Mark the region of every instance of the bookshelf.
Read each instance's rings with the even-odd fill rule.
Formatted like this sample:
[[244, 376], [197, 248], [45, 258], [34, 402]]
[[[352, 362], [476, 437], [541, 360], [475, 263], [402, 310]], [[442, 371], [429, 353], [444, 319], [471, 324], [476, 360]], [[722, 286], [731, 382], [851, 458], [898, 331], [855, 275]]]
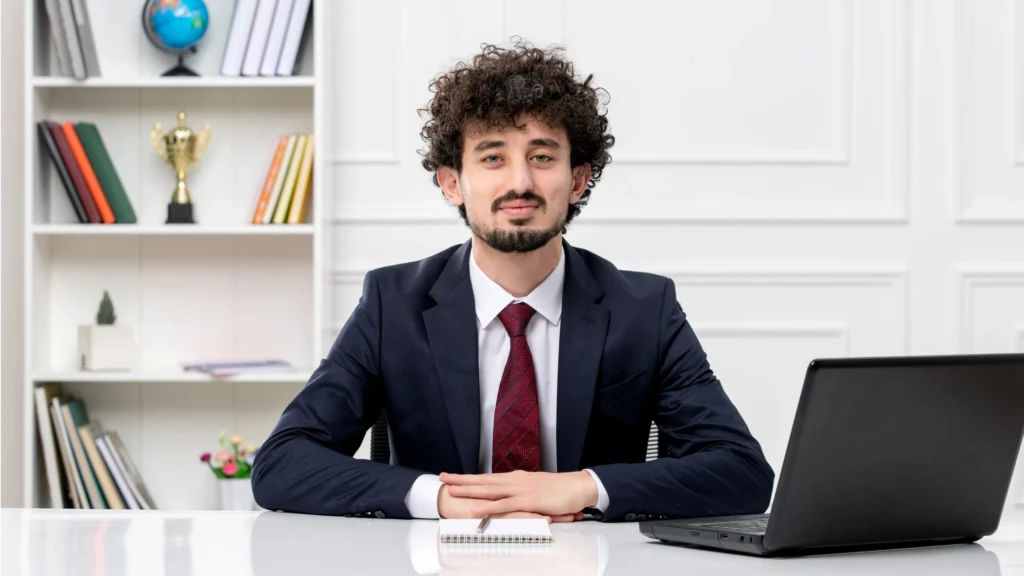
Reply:
[[[58, 382], [64, 393], [82, 399], [92, 420], [117, 433], [160, 509], [208, 509], [217, 507], [217, 488], [213, 475], [198, 462], [199, 453], [216, 450], [219, 431], [242, 434], [248, 444], [264, 440], [286, 403], [298, 392], [329, 346], [324, 266], [328, 262], [323, 191], [331, 189], [326, 140], [323, 24], [326, 0], [312, 0], [304, 43], [295, 75], [273, 77], [221, 76], [220, 66], [234, 11], [234, 0], [205, 0], [210, 15], [208, 32], [186, 64], [201, 76], [162, 77], [177, 60], [150, 44], [140, 22], [142, 2], [135, 0], [86, 0], [102, 75], [79, 79], [62, 75], [56, 58], [45, 1], [31, 2], [25, 12], [25, 106], [22, 130], [26, 144], [24, 194], [25, 305], [24, 502], [29, 507], [51, 507], [35, 402], [35, 389]], [[35, 124], [41, 120], [95, 124], [137, 217], [136, 223], [81, 224]], [[251, 224], [251, 219], [280, 135], [312, 133], [314, 147], [310, 204], [302, 224]], [[159, 122], [165, 132], [176, 125], [178, 110], [185, 110], [187, 126], [198, 132], [207, 123], [213, 131], [208, 149], [187, 175], [197, 223], [164, 224], [175, 179], [173, 170], [160, 159], [149, 138], [152, 126]], [[78, 368], [78, 325], [93, 324], [104, 289], [111, 294], [119, 324], [132, 327], [135, 349], [132, 369], [109, 372], [88, 372]], [[183, 370], [181, 364], [191, 360], [282, 358], [297, 367], [296, 372], [244, 374], [222, 379]]]

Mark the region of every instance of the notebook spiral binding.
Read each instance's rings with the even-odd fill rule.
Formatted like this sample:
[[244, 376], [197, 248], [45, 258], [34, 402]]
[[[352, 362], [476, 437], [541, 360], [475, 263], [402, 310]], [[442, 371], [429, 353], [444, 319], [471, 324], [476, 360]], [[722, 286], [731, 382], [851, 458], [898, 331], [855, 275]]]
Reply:
[[444, 543], [465, 544], [479, 544], [500, 543], [523, 544], [540, 544], [552, 542], [553, 538], [549, 535], [532, 535], [524, 534], [520, 535], [500, 534], [447, 534], [440, 536], [440, 542]]

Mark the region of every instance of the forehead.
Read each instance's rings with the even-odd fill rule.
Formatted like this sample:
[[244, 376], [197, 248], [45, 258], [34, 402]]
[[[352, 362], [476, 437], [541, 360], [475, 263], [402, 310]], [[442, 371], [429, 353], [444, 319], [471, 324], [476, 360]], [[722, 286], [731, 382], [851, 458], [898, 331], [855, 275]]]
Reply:
[[549, 138], [564, 144], [568, 140], [564, 128], [553, 126], [531, 117], [518, 120], [519, 126], [508, 126], [496, 127], [480, 122], [468, 125], [465, 131], [465, 140], [467, 144], [488, 140], [501, 140], [507, 143], [520, 142], [524, 143], [537, 138]]

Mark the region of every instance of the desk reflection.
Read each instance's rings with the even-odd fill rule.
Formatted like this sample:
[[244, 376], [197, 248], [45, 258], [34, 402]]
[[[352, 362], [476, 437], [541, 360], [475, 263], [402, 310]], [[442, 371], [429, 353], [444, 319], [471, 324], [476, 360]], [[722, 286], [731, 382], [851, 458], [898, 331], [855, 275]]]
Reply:
[[552, 525], [552, 531], [556, 541], [549, 544], [450, 544], [438, 542], [438, 527], [436, 523], [417, 523], [410, 524], [407, 541], [408, 554], [414, 570], [419, 575], [436, 574], [446, 576], [477, 574], [509, 575], [536, 574], [556, 574], [570, 576], [602, 576], [606, 569], [609, 553], [609, 544], [602, 533], [589, 533], [573, 529], [582, 525]]
[[373, 521], [264, 512], [257, 517], [252, 529], [251, 562], [254, 576], [314, 573], [335, 570], [373, 574], [461, 575], [466, 574], [516, 575], [603, 576], [609, 557], [609, 542], [601, 532], [583, 532], [567, 527], [552, 527], [557, 541], [547, 545], [455, 545], [438, 543], [437, 521]]
[[634, 523], [602, 524], [592, 520], [551, 526], [555, 542], [541, 546], [440, 544], [437, 540], [438, 522], [341, 518], [268, 512], [260, 514], [205, 512], [4, 510], [2, 550], [3, 574], [114, 576], [143, 574], [157, 576], [252, 576], [322, 574], [450, 575], [473, 574], [579, 575], [618, 576], [638, 574], [762, 575], [1001, 576], [1000, 562], [1009, 574], [1018, 574], [1024, 562], [1024, 523], [1013, 524], [979, 544], [785, 558], [766, 559], [659, 543], [642, 537]]

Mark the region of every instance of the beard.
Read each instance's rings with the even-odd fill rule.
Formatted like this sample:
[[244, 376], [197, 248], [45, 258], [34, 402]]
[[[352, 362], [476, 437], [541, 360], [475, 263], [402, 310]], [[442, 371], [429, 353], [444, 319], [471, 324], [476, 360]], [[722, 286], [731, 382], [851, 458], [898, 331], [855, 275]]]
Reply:
[[[529, 219], [515, 219], [510, 222], [515, 228], [511, 230], [498, 228], [484, 230], [477, 222], [467, 221], [472, 232], [489, 246], [497, 251], [505, 253], [525, 253], [534, 251], [544, 246], [552, 239], [559, 235], [565, 226], [567, 212], [567, 208], [552, 225], [543, 229], [528, 229], [523, 227], [528, 223]], [[492, 213], [497, 213], [504, 202], [518, 200], [537, 201], [539, 210], [545, 211], [546, 207], [546, 200], [533, 193], [528, 191], [522, 194], [510, 192], [495, 200], [492, 204]]]

